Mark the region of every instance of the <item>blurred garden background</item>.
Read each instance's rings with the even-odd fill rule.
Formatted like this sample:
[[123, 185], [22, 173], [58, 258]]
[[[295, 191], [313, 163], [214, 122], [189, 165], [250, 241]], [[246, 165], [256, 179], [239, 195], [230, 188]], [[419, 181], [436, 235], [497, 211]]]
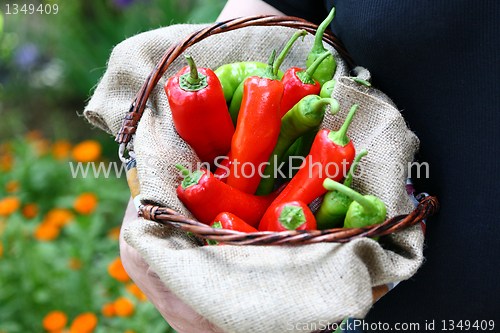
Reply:
[[[118, 178], [112, 172], [107, 178], [102, 172], [97, 180], [93, 175], [73, 177], [70, 163], [85, 162], [117, 162], [117, 146], [112, 137], [98, 129], [93, 129], [80, 115], [95, 86], [105, 70], [106, 63], [114, 45], [138, 33], [177, 23], [197, 23], [214, 22], [226, 0], [99, 0], [47, 1], [34, 0], [29, 2], [2, 0], [0, 6], [0, 333], [26, 332], [109, 333], [139, 332], [157, 333], [174, 332], [123, 271], [119, 257], [118, 240], [119, 228], [129, 196], [125, 173]], [[47, 6], [52, 7], [52, 13], [47, 13]]]

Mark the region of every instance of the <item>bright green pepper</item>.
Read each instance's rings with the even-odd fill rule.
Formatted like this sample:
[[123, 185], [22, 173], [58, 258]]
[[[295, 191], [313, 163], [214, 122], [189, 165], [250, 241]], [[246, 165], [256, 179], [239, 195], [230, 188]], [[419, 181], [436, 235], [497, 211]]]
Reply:
[[323, 185], [326, 189], [331, 191], [335, 190], [345, 194], [353, 200], [348, 209], [344, 222], [344, 228], [359, 228], [368, 226], [378, 224], [384, 221], [386, 216], [386, 208], [384, 203], [376, 197], [371, 195], [364, 195], [364, 196], [348, 187], [341, 184], [330, 179], [325, 179]]
[[[306, 158], [311, 150], [312, 143], [313, 143], [315, 138], [319, 131], [319, 126], [316, 126], [311, 130], [297, 139], [296, 144], [297, 142], [297, 147], [295, 150], [295, 157], [301, 157]], [[295, 176], [295, 175], [299, 169], [298, 169], [302, 163], [302, 158], [293, 158], [292, 163], [293, 171], [291, 177]]]
[[[307, 33], [305, 30], [301, 30], [294, 33], [292, 37], [280, 54], [276, 60], [273, 66], [274, 70], [274, 74], [279, 76], [280, 81], [284, 74], [284, 73], [278, 69], [281, 65], [286, 55], [296, 40], [300, 37], [304, 37]], [[231, 102], [229, 106], [229, 112], [233, 121], [236, 127], [238, 114], [240, 108], [243, 97], [244, 79], [236, 89], [232, 97]], [[262, 75], [266, 68], [258, 68], [252, 73], [248, 76], [258, 75]]]
[[218, 78], [222, 86], [226, 103], [230, 102], [237, 87], [249, 76], [258, 69], [263, 68], [264, 70], [267, 66], [267, 64], [259, 62], [253, 61], [246, 62], [239, 62], [227, 64], [223, 65], [214, 71]]
[[320, 97], [325, 98], [330, 98], [334, 89], [336, 83], [336, 79], [332, 79], [332, 80], [326, 82], [322, 85], [320, 93]]
[[274, 190], [274, 186], [275, 180], [274, 175], [276, 167], [281, 165], [283, 157], [292, 144], [301, 136], [319, 125], [322, 121], [327, 104], [331, 105], [332, 113], [337, 113], [340, 109], [339, 104], [336, 100], [328, 98], [323, 99], [316, 95], [308, 95], [302, 99], [290, 110], [281, 118], [281, 128], [277, 143], [269, 159], [269, 163], [264, 170], [263, 175], [255, 195], [266, 195]]
[[[320, 207], [315, 214], [318, 229], [320, 230], [333, 228], [341, 226], [349, 207], [353, 200], [345, 194], [338, 191], [330, 191], [325, 194], [324, 199]], [[346, 178], [343, 183], [344, 186], [350, 187], [352, 182], [354, 171], [361, 158], [367, 154], [367, 150], [363, 149], [355, 158]]]
[[[325, 20], [320, 24], [316, 32], [313, 46], [310, 52], [307, 57], [306, 65], [308, 69], [314, 62], [317, 58], [327, 51], [323, 45], [322, 39], [324, 32], [329, 25], [333, 19], [335, 12], [335, 7], [331, 11]], [[313, 79], [319, 82], [321, 86], [327, 81], [332, 79], [336, 69], [336, 62], [332, 54], [319, 64], [321, 65], [316, 69], [313, 75]]]

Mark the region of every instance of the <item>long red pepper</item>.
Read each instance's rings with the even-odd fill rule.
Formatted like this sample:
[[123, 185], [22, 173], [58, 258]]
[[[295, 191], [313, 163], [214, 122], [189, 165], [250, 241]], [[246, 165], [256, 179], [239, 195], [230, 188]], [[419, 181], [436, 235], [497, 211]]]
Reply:
[[[231, 213], [227, 212], [222, 212], [216, 216], [214, 221], [209, 225], [214, 228], [231, 230], [243, 232], [248, 233], [257, 232], [257, 229], [251, 226], [243, 220]], [[217, 241], [211, 240], [207, 240], [207, 245], [226, 245]]]
[[214, 174], [216, 178], [225, 183], [227, 182], [227, 178], [230, 171], [230, 169], [232, 162], [232, 155], [230, 150], [229, 153], [222, 159], [216, 160], [216, 164], [217, 168]]
[[275, 208], [283, 202], [297, 201], [301, 201], [308, 204], [326, 192], [323, 183], [324, 179], [329, 178], [339, 182], [345, 175], [355, 157], [355, 149], [351, 140], [346, 136], [346, 132], [358, 105], [354, 105], [351, 109], [344, 123], [338, 132], [325, 129], [318, 132], [311, 148], [310, 154], [306, 158], [300, 169], [290, 182], [270, 206], [264, 215], [259, 225], [259, 231], [265, 231], [272, 220]]
[[271, 217], [271, 219], [267, 227], [267, 231], [276, 231], [299, 230], [315, 230], [317, 227], [316, 219], [311, 211], [305, 203], [301, 201], [294, 201], [290, 202], [284, 202], [274, 207], [274, 213]]
[[207, 68], [196, 68], [193, 60], [189, 55], [185, 55], [190, 67], [185, 67], [167, 81], [165, 85], [165, 89], [169, 103], [175, 128], [179, 134], [194, 150], [200, 159], [213, 165], [215, 157], [226, 155], [231, 148], [231, 141], [235, 130], [229, 114], [220, 82], [213, 71]]
[[239, 231], [249, 233], [253, 232], [257, 232], [257, 230], [246, 222], [234, 214], [227, 212], [222, 212], [218, 214], [210, 225], [211, 227], [218, 222], [220, 223], [220, 228], [225, 229]]
[[277, 142], [281, 126], [280, 104], [283, 93], [283, 85], [277, 76], [273, 72], [273, 65], [275, 52], [274, 50], [265, 74], [261, 76], [251, 76], [244, 81], [244, 93], [235, 131], [231, 144], [232, 163], [230, 172], [227, 179], [227, 184], [245, 193], [253, 194], [258, 187], [264, 167]]
[[177, 189], [177, 193], [178, 197], [196, 218], [199, 221], [209, 225], [220, 212], [229, 212], [234, 214], [242, 219], [252, 226], [256, 227], [267, 208], [278, 195], [280, 189], [266, 196], [257, 196], [242, 192], [218, 180], [210, 171], [203, 169], [191, 173], [184, 167], [180, 165], [175, 166], [184, 173], [188, 173]]
[[320, 84], [315, 80], [312, 77], [315, 71], [324, 59], [325, 59], [332, 54], [328, 51], [315, 60], [315, 62], [306, 70], [296, 67], [289, 68], [285, 73], [281, 80], [284, 86], [284, 93], [281, 102], [281, 115], [282, 117], [291, 109], [303, 98], [308, 95], [319, 95], [321, 88]]

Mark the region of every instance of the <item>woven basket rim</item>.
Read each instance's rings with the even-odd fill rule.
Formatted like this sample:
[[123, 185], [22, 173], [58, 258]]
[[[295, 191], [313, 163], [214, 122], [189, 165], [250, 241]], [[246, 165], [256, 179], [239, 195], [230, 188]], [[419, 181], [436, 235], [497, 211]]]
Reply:
[[165, 225], [169, 225], [181, 230], [194, 234], [203, 238], [231, 245], [301, 245], [325, 242], [345, 243], [357, 238], [366, 237], [378, 237], [390, 234], [405, 229], [422, 221], [439, 210], [439, 203], [436, 197], [423, 193], [416, 195], [420, 202], [410, 214], [397, 215], [378, 224], [360, 228], [336, 228], [320, 230], [263, 231], [248, 233], [231, 230], [214, 228], [190, 218], [186, 217], [172, 209], [151, 204], [139, 206], [138, 216]]

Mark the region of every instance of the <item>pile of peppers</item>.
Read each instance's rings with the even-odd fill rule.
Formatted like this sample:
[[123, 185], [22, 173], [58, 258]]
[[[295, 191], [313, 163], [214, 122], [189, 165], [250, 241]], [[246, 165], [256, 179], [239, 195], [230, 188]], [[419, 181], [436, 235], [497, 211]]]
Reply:
[[[372, 196], [363, 196], [350, 188], [356, 165], [368, 152], [364, 149], [356, 155], [355, 147], [346, 132], [357, 109], [357, 104], [352, 107], [340, 129], [319, 129], [328, 105], [333, 115], [340, 110], [339, 103], [330, 96], [336, 84], [333, 78], [336, 67], [335, 58], [323, 47], [322, 38], [325, 30], [333, 18], [335, 8], [317, 30], [312, 48], [306, 60], [306, 69], [292, 67], [281, 73], [280, 67], [295, 41], [307, 33], [303, 30], [297, 31], [279, 55], [273, 50], [267, 64], [254, 61], [241, 62], [223, 65], [214, 71], [208, 68], [197, 67], [192, 57], [185, 55], [188, 65], [166, 81], [165, 87], [174, 125], [178, 133], [192, 148], [207, 168], [191, 172], [182, 165], [175, 165], [183, 179], [177, 189], [177, 196], [199, 221], [213, 227], [246, 232], [325, 229], [339, 227], [356, 228], [379, 223], [385, 219], [386, 209], [382, 201]], [[321, 206], [314, 215], [308, 205], [320, 196], [324, 198]], [[283, 164], [296, 171], [287, 175], [280, 170]], [[218, 244], [211, 241], [209, 245]]]

